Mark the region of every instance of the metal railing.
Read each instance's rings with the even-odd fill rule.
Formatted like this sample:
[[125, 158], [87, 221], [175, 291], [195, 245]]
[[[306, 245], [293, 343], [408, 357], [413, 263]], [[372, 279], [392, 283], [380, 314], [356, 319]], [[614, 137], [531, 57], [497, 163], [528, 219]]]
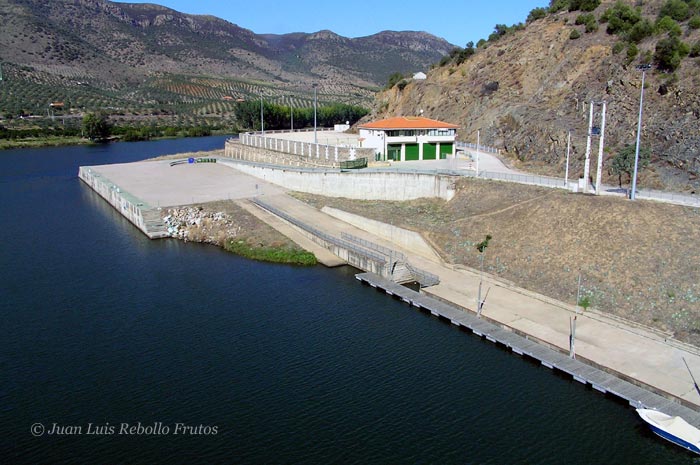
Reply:
[[[480, 171], [478, 177], [482, 178], [507, 181], [512, 182], [550, 187], [563, 188], [567, 188], [566, 184], [562, 178], [555, 178], [537, 175], [532, 175], [509, 173], [486, 171]], [[467, 172], [467, 176], [476, 177], [476, 173], [471, 173]]]
[[[478, 151], [481, 152], [494, 153], [499, 154], [500, 150], [496, 148], [484, 145], [478, 144]], [[458, 141], [457, 140], [455, 144], [457, 148], [467, 148], [477, 150], [477, 144], [470, 143]]]
[[394, 263], [399, 262], [403, 264], [413, 276], [414, 279], [424, 287], [436, 285], [440, 282], [439, 276], [412, 266], [405, 255], [400, 252], [366, 240], [345, 232], [341, 232], [341, 237], [346, 240], [360, 244], [364, 247], [381, 253], [389, 258], [389, 262], [393, 266]]
[[641, 198], [666, 202], [681, 205], [700, 207], [700, 197], [695, 195], [678, 193], [676, 192], [669, 192], [650, 189], [637, 189], [636, 194], [636, 198]]
[[374, 261], [383, 266], [387, 264], [386, 258], [382, 255], [378, 254], [345, 240], [337, 238], [315, 228], [297, 219], [275, 207], [255, 197], [252, 202], [264, 209], [269, 211], [292, 224], [310, 233], [326, 242], [346, 249], [366, 258]]

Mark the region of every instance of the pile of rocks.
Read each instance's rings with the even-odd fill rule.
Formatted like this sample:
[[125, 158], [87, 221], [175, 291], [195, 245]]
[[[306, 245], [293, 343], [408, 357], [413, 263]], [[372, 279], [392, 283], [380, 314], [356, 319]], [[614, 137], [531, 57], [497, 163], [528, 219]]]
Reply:
[[163, 218], [170, 236], [187, 241], [208, 243], [222, 245], [227, 238], [234, 237], [240, 233], [241, 227], [235, 223], [230, 216], [222, 212], [209, 211], [202, 206], [189, 206], [187, 207], [176, 207], [167, 210]]

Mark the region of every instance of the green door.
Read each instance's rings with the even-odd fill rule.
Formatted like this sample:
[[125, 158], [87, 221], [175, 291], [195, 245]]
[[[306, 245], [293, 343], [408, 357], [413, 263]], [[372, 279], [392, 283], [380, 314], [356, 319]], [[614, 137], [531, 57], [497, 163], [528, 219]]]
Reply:
[[451, 143], [441, 143], [440, 148], [440, 159], [446, 159], [448, 155], [451, 156], [453, 152], [453, 144]]
[[432, 160], [436, 159], [436, 152], [437, 144], [433, 143], [426, 143], [424, 144], [423, 145], [423, 159], [426, 160]]
[[391, 144], [387, 146], [387, 160], [391, 160], [400, 161], [401, 159], [401, 145], [391, 145]]
[[406, 144], [405, 147], [405, 160], [407, 161], [411, 161], [418, 160], [419, 158], [419, 148], [418, 144]]

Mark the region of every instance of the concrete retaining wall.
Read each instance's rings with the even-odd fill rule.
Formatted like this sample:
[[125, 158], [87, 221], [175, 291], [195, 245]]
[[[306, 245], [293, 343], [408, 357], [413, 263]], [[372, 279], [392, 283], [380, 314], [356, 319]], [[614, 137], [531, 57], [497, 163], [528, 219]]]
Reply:
[[388, 240], [406, 250], [409, 250], [416, 254], [432, 260], [441, 261], [440, 257], [436, 254], [432, 248], [422, 237], [419, 233], [374, 220], [331, 207], [326, 206], [321, 210], [327, 214], [381, 238]]
[[164, 237], [168, 234], [161, 231], [150, 231], [147, 222], [144, 218], [144, 213], [149, 212], [150, 208], [138, 199], [125, 192], [122, 191], [107, 179], [89, 167], [81, 167], [79, 169], [78, 177], [103, 198], [119, 212], [151, 239]]
[[390, 200], [397, 201], [421, 198], [441, 198], [449, 201], [455, 194], [455, 176], [426, 174], [422, 173], [355, 171], [350, 172], [311, 170], [256, 165], [242, 161], [219, 159], [219, 163], [231, 166], [240, 171], [291, 190], [333, 197], [369, 200]]

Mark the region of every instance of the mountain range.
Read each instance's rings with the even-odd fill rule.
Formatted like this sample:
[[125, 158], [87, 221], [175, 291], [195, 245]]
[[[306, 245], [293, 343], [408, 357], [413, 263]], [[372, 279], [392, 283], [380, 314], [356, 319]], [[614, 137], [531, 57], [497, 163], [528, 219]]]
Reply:
[[[51, 88], [84, 86], [78, 94], [112, 92], [113, 101], [105, 104], [118, 107], [134, 102], [186, 102], [202, 98], [221, 99], [225, 94], [238, 99], [259, 93], [278, 99], [292, 95], [309, 96], [315, 83], [322, 99], [369, 103], [376, 89], [384, 85], [390, 73], [423, 71], [454, 47], [445, 40], [423, 32], [381, 32], [367, 37], [345, 38], [327, 30], [310, 33], [297, 33], [280, 35], [258, 34], [214, 16], [184, 14], [159, 5], [119, 3], [102, 0], [0, 0], [0, 57], [6, 77], [33, 82]], [[64, 100], [71, 97], [55, 92], [45, 98]], [[208, 84], [201, 82], [205, 78], [213, 78]]]

